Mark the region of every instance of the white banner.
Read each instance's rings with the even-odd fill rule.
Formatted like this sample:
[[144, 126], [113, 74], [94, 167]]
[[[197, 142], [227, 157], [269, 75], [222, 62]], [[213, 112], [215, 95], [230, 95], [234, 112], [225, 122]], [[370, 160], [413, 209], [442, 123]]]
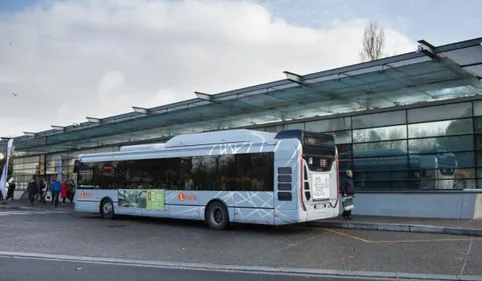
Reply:
[[5, 161], [5, 165], [4, 165], [0, 180], [0, 191], [1, 191], [4, 198], [6, 198], [6, 186], [8, 173], [8, 169], [10, 157], [12, 151], [13, 143], [13, 139], [9, 139], [8, 143], [7, 144], [7, 148]]

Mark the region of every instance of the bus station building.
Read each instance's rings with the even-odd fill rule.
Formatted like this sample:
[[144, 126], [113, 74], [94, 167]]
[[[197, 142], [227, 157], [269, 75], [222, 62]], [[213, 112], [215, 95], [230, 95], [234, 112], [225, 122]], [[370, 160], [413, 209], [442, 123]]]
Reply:
[[[244, 128], [273, 132], [290, 129], [299, 129], [334, 134], [340, 158], [340, 174], [346, 169], [353, 169], [357, 192], [354, 214], [368, 215], [470, 219], [482, 216], [482, 37], [435, 47], [422, 39], [418, 48], [412, 52], [382, 59], [305, 75], [301, 75], [285, 71], [286, 79], [216, 94], [195, 92], [196, 98], [153, 108], [134, 107], [132, 112], [104, 118], [86, 117], [88, 121], [68, 126], [52, 126], [51, 130], [39, 132], [26, 132], [21, 136], [14, 138], [13, 176], [17, 184], [16, 197], [20, 197], [32, 177], [58, 177], [69, 180], [74, 179], [73, 164], [79, 154], [116, 151], [126, 145], [164, 142], [173, 136], [187, 133]], [[435, 161], [414, 165], [413, 160], [426, 156]], [[0, 151], [5, 149], [8, 138], [1, 138]]]

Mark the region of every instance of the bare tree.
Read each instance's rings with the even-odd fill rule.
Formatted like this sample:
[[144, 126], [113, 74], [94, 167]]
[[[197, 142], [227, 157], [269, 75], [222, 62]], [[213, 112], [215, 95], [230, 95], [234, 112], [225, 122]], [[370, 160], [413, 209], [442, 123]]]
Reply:
[[377, 22], [370, 22], [365, 28], [362, 41], [362, 49], [360, 52], [360, 56], [362, 61], [369, 61], [379, 59], [383, 57], [383, 52], [385, 45], [385, 39], [384, 32], [383, 28], [379, 28]]

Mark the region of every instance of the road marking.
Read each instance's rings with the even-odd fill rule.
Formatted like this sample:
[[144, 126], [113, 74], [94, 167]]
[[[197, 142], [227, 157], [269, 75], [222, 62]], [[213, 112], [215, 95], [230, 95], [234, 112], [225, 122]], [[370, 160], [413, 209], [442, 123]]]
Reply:
[[470, 254], [472, 248], [473, 240], [474, 239], [471, 239], [469, 247], [465, 256], [464, 263], [462, 267], [461, 272], [460, 274], [463, 275], [464, 273], [468, 258]]
[[[191, 263], [175, 262], [166, 262], [154, 260], [140, 260], [97, 257], [74, 256], [51, 254], [12, 252], [0, 251], [0, 259], [5, 258], [10, 258], [25, 259], [29, 260], [33, 259], [49, 261], [72, 262], [78, 262], [96, 264], [105, 264], [121, 266], [129, 266], [170, 269], [179, 270], [191, 270], [217, 272], [239, 273], [252, 274], [262, 274], [278, 276], [322, 277], [336, 279], [341, 278], [345, 278], [357, 279], [361, 277], [365, 280], [400, 280], [400, 278], [411, 280], [461, 280], [457, 275], [442, 275], [390, 272], [356, 271], [318, 269], [252, 266], [244, 266], [211, 264]], [[470, 276], [476, 280], [482, 280], [482, 276]]]
[[352, 239], [361, 241], [367, 243], [372, 243], [371, 241], [363, 238], [347, 234], [340, 231], [336, 231], [332, 229], [327, 229], [325, 228], [326, 231], [334, 233], [339, 235], [348, 237]]
[[458, 242], [465, 241], [478, 240], [482, 240], [482, 238], [442, 238], [438, 239], [428, 239], [400, 240], [386, 240], [370, 241], [370, 243], [380, 243], [378, 244], [385, 243], [418, 243], [437, 242]]
[[418, 243], [441, 242], [460, 242], [467, 241], [482, 240], [482, 237], [478, 237], [456, 238], [446, 238], [424, 239], [417, 239], [395, 240], [371, 240], [356, 236], [345, 233], [341, 231], [337, 231], [332, 229], [326, 229], [325, 227], [325, 230], [336, 234], [367, 243], [374, 244], [382, 244], [386, 243], [386, 244], [409, 243]]
[[321, 234], [315, 235], [306, 239], [301, 240], [295, 243], [290, 243], [289, 245], [276, 249], [272, 251], [267, 252], [267, 253], [260, 256], [254, 258], [253, 260], [259, 259], [271, 254], [285, 250], [289, 248], [294, 247], [302, 243], [324, 236], [328, 234], [328, 232], [326, 232]]

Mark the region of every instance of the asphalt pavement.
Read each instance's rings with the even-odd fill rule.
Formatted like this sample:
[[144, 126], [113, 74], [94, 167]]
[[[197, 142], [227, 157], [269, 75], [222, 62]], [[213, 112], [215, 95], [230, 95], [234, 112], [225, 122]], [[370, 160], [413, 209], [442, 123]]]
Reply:
[[227, 272], [223, 271], [211, 270], [171, 269], [151, 267], [145, 267], [130, 265], [119, 265], [92, 263], [68, 262], [52, 260], [6, 258], [0, 257], [0, 275], [7, 279], [3, 279], [10, 281], [43, 280], [67, 280], [71, 281], [98, 280], [108, 281], [155, 280], [185, 280], [208, 281], [223, 281], [227, 280], [234, 281], [304, 281], [308, 280], [317, 281], [329, 281], [333, 280], [340, 281], [367, 281], [376, 279], [360, 278], [348, 278], [328, 276], [298, 275], [270, 274], [261, 273]]
[[202, 222], [126, 217], [114, 220], [103, 220], [97, 215], [88, 215], [65, 212], [46, 214], [35, 213], [40, 211], [30, 211], [29, 215], [10, 214], [0, 216], [0, 252], [31, 253], [140, 260], [151, 260], [167, 262], [197, 263], [221, 265], [254, 266], [373, 272], [399, 272], [425, 274], [472, 275], [482, 275], [482, 239], [476, 237], [355, 230], [329, 229], [302, 226], [276, 227], [239, 225], [226, 231], [212, 231]]

